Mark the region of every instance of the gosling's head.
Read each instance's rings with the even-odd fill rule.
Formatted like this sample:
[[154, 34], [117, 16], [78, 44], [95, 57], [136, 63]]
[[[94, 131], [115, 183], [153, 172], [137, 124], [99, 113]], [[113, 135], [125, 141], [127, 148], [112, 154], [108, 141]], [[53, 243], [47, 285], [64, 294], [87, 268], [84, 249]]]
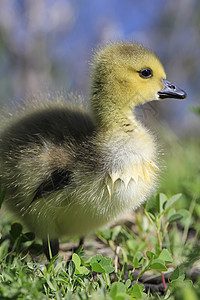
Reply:
[[91, 91], [92, 103], [94, 110], [102, 110], [105, 106], [110, 108], [110, 113], [117, 105], [117, 109], [123, 110], [125, 112], [128, 110], [132, 110], [134, 106], [153, 100], [161, 100], [165, 98], [177, 98], [182, 99], [186, 97], [186, 93], [173, 84], [166, 80], [166, 75], [163, 66], [155, 54], [147, 48], [135, 43], [117, 43], [115, 44], [111, 44], [98, 52], [94, 57], [94, 61], [92, 71], [92, 84]]

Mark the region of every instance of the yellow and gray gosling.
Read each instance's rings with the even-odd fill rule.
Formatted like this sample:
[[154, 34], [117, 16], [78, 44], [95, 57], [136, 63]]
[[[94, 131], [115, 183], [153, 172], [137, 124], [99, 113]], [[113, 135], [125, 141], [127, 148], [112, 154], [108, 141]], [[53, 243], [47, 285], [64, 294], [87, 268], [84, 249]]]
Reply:
[[0, 173], [2, 184], [6, 189], [6, 198], [5, 202], [11, 211], [15, 212], [36, 235], [46, 241], [48, 235], [53, 242], [53, 256], [58, 252], [58, 238], [63, 236], [84, 235], [108, 224], [112, 223], [126, 212], [136, 208], [147, 199], [155, 188], [159, 174], [157, 145], [153, 135], [137, 121], [133, 111], [135, 106], [149, 101], [170, 98], [184, 99], [187, 95], [184, 91], [167, 81], [165, 72], [161, 63], [154, 53], [140, 45], [133, 43], [117, 43], [109, 45], [95, 54], [92, 68], [90, 100], [91, 104], [90, 114], [82, 108], [65, 103], [48, 103], [24, 109], [9, 121], [1, 133], [0, 148]]

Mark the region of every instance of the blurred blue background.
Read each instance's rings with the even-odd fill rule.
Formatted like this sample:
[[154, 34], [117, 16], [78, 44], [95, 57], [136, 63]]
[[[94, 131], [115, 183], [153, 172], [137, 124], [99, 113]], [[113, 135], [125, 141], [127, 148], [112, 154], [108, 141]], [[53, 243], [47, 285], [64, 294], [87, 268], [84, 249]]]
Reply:
[[157, 0], [79, 0], [48, 0], [44, 1], [26, 0], [1, 0], [0, 5], [0, 100], [2, 105], [14, 99], [19, 99], [28, 94], [50, 89], [72, 91], [76, 91], [88, 99], [89, 73], [88, 63], [91, 58], [94, 49], [100, 45], [110, 41], [120, 40], [125, 41], [137, 41], [149, 47], [155, 51], [165, 66], [168, 79], [182, 88], [188, 93], [187, 101], [169, 100], [150, 105], [147, 110], [158, 118], [179, 135], [191, 135], [199, 132], [199, 120], [189, 108], [200, 104], [199, 98], [200, 94], [199, 84], [200, 72], [200, 0], [179, 0], [175, 1]]

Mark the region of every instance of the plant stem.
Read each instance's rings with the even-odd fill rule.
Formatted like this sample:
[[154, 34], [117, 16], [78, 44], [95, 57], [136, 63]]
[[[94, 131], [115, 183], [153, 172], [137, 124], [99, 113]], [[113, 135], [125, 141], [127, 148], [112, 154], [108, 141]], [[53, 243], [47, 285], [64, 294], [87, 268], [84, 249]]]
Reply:
[[189, 209], [190, 215], [188, 219], [186, 220], [183, 234], [182, 239], [183, 246], [186, 242], [187, 238], [190, 225], [191, 221], [191, 217], [195, 207], [196, 202], [196, 198], [193, 198], [193, 199], [190, 205]]
[[164, 274], [161, 270], [161, 274], [163, 286], [164, 292], [166, 291], [166, 284]]
[[147, 211], [144, 209], [144, 212], [150, 222], [155, 229], [156, 227], [153, 221], [150, 217]]
[[[160, 235], [161, 223], [161, 218], [158, 218], [156, 223], [157, 227], [157, 231], [156, 229], [157, 234], [158, 244], [161, 251], [162, 249], [162, 239]], [[166, 284], [164, 275], [163, 271], [161, 271], [161, 276], [163, 285], [164, 293], [166, 290]]]

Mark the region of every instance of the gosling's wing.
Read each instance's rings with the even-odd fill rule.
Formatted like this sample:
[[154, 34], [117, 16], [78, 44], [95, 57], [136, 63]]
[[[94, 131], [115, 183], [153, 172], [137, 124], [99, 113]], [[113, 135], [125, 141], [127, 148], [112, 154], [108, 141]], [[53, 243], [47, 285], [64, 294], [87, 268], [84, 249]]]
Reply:
[[68, 170], [63, 170], [56, 170], [51, 173], [47, 180], [46, 180], [42, 183], [40, 185], [35, 192], [34, 198], [33, 199], [30, 204], [31, 204], [36, 200], [40, 198], [42, 198], [50, 194], [55, 191], [59, 190], [65, 187], [70, 184], [71, 180], [72, 172]]
[[53, 192], [61, 189], [70, 184], [72, 173], [68, 170], [73, 170], [76, 166], [75, 162], [77, 155], [80, 157], [85, 156], [81, 149], [86, 147], [80, 147], [95, 133], [95, 127], [91, 118], [86, 112], [78, 108], [77, 109], [55, 103], [46, 107], [33, 108], [33, 111], [22, 112], [11, 120], [0, 134], [0, 161], [1, 165], [0, 174], [3, 179], [3, 183], [12, 196], [10, 198], [16, 198], [16, 201], [11, 201], [11, 205], [16, 207], [16, 202], [22, 202], [31, 199], [31, 203], [38, 199], [46, 196]]

